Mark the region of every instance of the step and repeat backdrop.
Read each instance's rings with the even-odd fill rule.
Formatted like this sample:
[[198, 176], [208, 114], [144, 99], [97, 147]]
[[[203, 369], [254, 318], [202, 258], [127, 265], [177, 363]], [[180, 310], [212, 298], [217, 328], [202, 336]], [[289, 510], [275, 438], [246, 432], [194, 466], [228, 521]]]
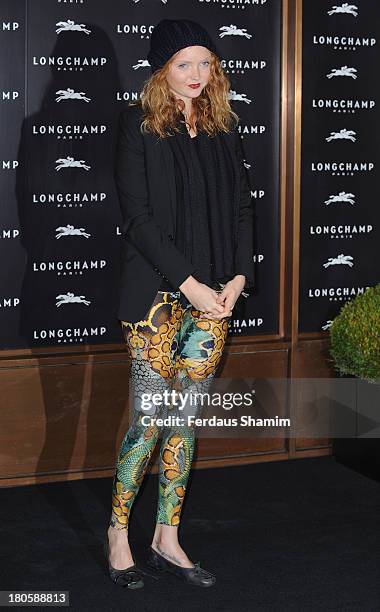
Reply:
[[332, 321], [346, 302], [380, 281], [379, 267], [380, 213], [378, 188], [380, 173], [379, 125], [380, 121], [379, 98], [380, 89], [379, 66], [380, 3], [369, 0], [359, 0], [352, 4], [327, 0], [303, 0], [302, 133], [301, 204], [299, 332], [318, 332], [329, 329]]
[[0, 246], [0, 345], [1, 349], [123, 342], [119, 321], [116, 317], [120, 249], [124, 237], [121, 233], [121, 215], [113, 175], [114, 159], [119, 112], [130, 102], [139, 98], [143, 83], [151, 74], [146, 57], [153, 28], [162, 18], [190, 18], [204, 25], [218, 46], [225, 70], [231, 80], [230, 99], [241, 120], [240, 129], [255, 212], [256, 252], [255, 256], [256, 288], [254, 296], [239, 299], [229, 328], [232, 335], [254, 335], [278, 332], [279, 255], [279, 159], [281, 60], [281, 0], [119, 0], [5, 0], [0, 4], [0, 77], [1, 81], [0, 148], [1, 163]]

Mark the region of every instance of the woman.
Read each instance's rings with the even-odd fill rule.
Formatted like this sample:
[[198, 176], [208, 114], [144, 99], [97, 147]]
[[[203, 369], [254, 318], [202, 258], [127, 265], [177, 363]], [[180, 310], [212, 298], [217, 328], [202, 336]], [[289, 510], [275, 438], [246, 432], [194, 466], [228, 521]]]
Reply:
[[[131, 360], [130, 388], [133, 399], [132, 417], [118, 454], [113, 485], [112, 512], [105, 545], [111, 580], [129, 588], [143, 587], [142, 572], [136, 565], [128, 543], [128, 527], [131, 508], [158, 438], [162, 435], [159, 457], [159, 497], [154, 534], [147, 565], [157, 570], [172, 572], [183, 580], [202, 587], [213, 586], [216, 577], [190, 560], [178, 542], [178, 530], [194, 449], [194, 428], [187, 418], [188, 414], [199, 415], [200, 403], [187, 401], [182, 411], [174, 402], [143, 405], [144, 393], [163, 393], [172, 390], [177, 380], [183, 393], [207, 392], [221, 358], [234, 305], [241, 294], [246, 297], [253, 286], [253, 213], [237, 126], [238, 118], [227, 101], [230, 84], [221, 66], [217, 51], [207, 32], [194, 21], [164, 19], [153, 30], [148, 58], [153, 73], [142, 89], [140, 102], [121, 112], [115, 176], [123, 217], [123, 246], [119, 309], [118, 313]], [[181, 416], [183, 424], [160, 427], [152, 420], [146, 425], [147, 417]]]

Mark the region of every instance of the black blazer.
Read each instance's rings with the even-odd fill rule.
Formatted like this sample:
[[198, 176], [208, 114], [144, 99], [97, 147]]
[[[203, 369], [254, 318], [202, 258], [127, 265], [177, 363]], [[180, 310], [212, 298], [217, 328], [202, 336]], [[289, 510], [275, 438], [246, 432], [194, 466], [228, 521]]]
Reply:
[[[173, 154], [166, 138], [160, 138], [155, 135], [141, 132], [142, 110], [140, 105], [133, 105], [120, 112], [114, 176], [120, 203], [123, 220], [122, 229], [122, 244], [118, 310], [117, 315], [120, 320], [136, 322], [144, 318], [151, 306], [163, 278], [170, 282], [176, 290], [194, 270], [192, 264], [178, 249], [174, 243], [175, 230], [176, 192]], [[252, 201], [243, 160], [243, 154], [240, 136], [236, 128], [229, 134], [222, 133], [234, 154], [233, 158], [240, 167], [240, 208], [235, 260], [239, 266], [239, 273], [246, 274], [253, 278], [253, 216]]]

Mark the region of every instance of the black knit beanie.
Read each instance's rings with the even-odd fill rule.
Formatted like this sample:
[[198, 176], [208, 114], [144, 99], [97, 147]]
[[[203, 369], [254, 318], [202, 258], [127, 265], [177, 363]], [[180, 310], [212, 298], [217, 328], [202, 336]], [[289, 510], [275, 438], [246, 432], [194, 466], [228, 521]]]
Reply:
[[180, 20], [162, 19], [155, 27], [152, 32], [150, 42], [150, 49], [147, 58], [150, 64], [152, 73], [163, 67], [166, 62], [178, 51], [189, 46], [203, 46], [207, 48], [218, 56], [218, 51], [208, 33], [201, 25], [191, 20], [179, 19]]

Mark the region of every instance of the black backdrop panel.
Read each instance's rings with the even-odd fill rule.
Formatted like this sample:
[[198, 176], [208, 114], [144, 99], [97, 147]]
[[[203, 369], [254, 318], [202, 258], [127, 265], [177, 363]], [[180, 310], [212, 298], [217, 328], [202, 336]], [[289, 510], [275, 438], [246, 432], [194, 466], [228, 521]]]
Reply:
[[379, 180], [379, 95], [380, 89], [378, 76], [379, 54], [380, 4], [375, 2], [359, 1], [342, 8], [343, 3], [335, 3], [325, 0], [303, 0], [303, 82], [301, 198], [300, 300], [299, 305], [299, 331], [313, 332], [327, 329], [345, 302], [379, 282], [379, 265], [374, 253], [378, 252], [380, 211], [377, 201], [377, 187]]
[[120, 112], [130, 100], [138, 100], [143, 83], [151, 74], [146, 59], [152, 27], [162, 18], [189, 18], [201, 22], [209, 31], [220, 51], [224, 67], [231, 80], [231, 101], [241, 120], [241, 135], [255, 209], [256, 241], [256, 292], [251, 298], [239, 298], [230, 327], [230, 334], [251, 335], [278, 332], [279, 227], [279, 144], [280, 122], [281, 0], [263, 3], [231, 2], [126, 0], [65, 2], [52, 0], [3, 0], [1, 4], [1, 66], [2, 100], [0, 149], [2, 160], [0, 225], [1, 229], [0, 340], [2, 348], [69, 344], [110, 343], [123, 341], [116, 313], [118, 290], [121, 216], [113, 176], [117, 121]]
[[24, 274], [26, 257], [20, 243], [20, 226], [17, 211], [17, 203], [15, 192], [18, 157], [19, 130], [25, 114], [25, 3], [12, 0], [3, 0], [0, 6], [0, 79], [1, 87], [0, 138], [1, 163], [0, 176], [0, 323], [1, 345], [8, 347], [21, 346], [26, 343], [20, 337], [19, 326], [21, 287]]

